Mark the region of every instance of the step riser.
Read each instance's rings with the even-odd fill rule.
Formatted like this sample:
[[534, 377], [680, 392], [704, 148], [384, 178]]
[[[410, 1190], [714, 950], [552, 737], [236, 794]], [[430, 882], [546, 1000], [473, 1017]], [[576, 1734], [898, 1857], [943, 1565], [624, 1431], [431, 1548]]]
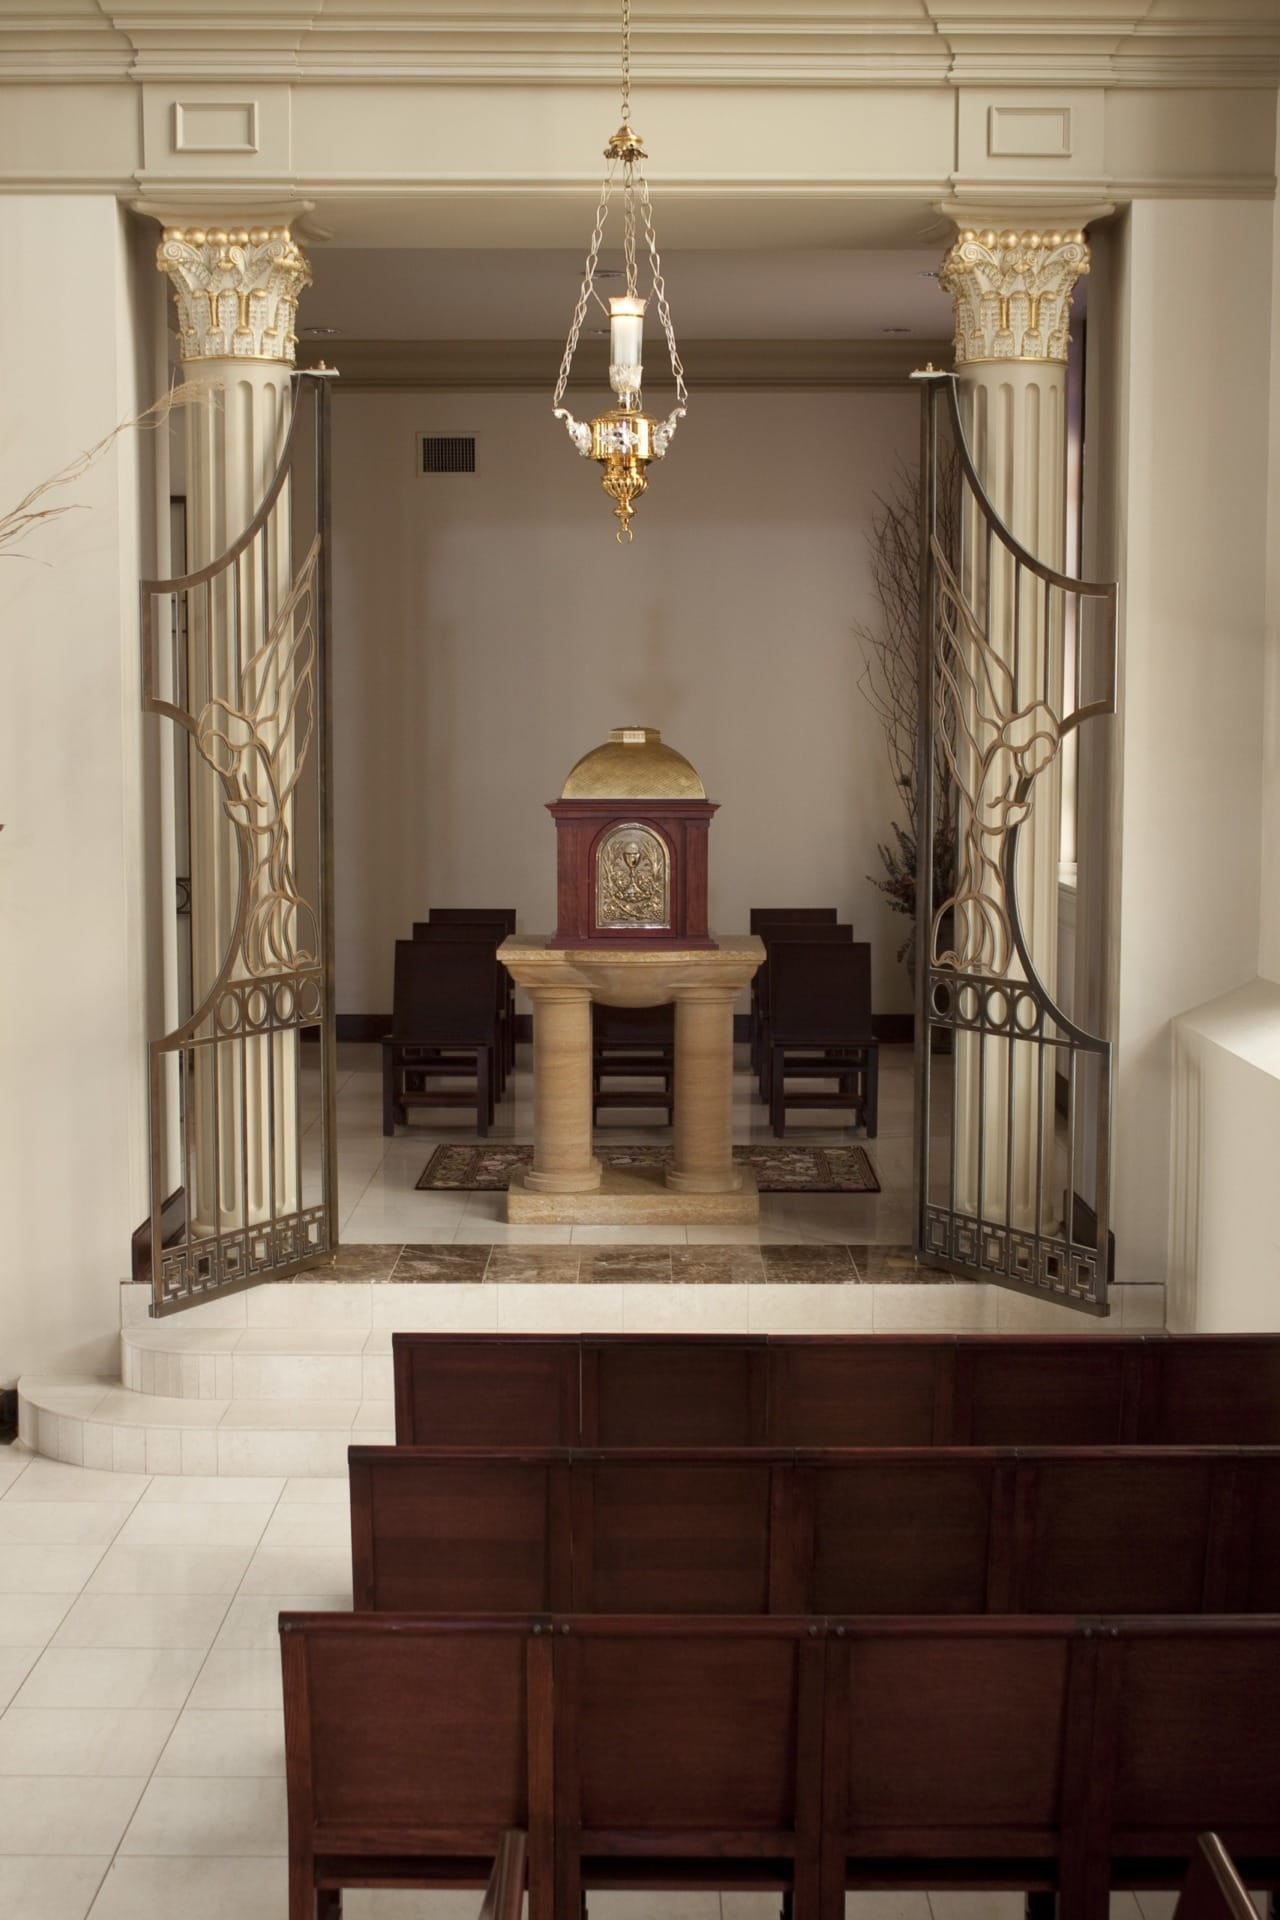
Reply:
[[50, 1412], [19, 1399], [19, 1440], [35, 1453], [73, 1465], [105, 1471], [169, 1475], [277, 1477], [347, 1476], [347, 1448], [353, 1444], [391, 1444], [395, 1437], [389, 1408], [386, 1427], [352, 1429], [301, 1430], [183, 1429], [160, 1426], [130, 1426]]
[[199, 1400], [286, 1399], [391, 1401], [394, 1395], [391, 1353], [337, 1355], [236, 1353], [169, 1353], [133, 1344], [127, 1332], [122, 1339], [122, 1385], [142, 1395]]

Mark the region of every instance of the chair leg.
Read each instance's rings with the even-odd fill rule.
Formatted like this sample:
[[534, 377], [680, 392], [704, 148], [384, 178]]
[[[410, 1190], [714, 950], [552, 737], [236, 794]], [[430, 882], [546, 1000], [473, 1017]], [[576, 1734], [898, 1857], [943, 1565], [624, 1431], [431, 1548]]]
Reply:
[[1055, 1920], [1057, 1905], [1057, 1893], [1051, 1890], [1027, 1891], [1025, 1898], [1025, 1920]]
[[784, 1062], [785, 1058], [784, 1048], [771, 1047], [768, 1054], [770, 1091], [769, 1100], [771, 1127], [774, 1137], [785, 1138], [786, 1115]]
[[479, 1046], [476, 1050], [476, 1123], [478, 1136], [486, 1139], [493, 1114], [493, 1097], [491, 1049]]
[[342, 1920], [342, 1889], [317, 1889], [316, 1897], [315, 1920]]
[[383, 1079], [383, 1136], [394, 1135], [396, 1123], [396, 1101], [395, 1097], [397, 1070], [394, 1057], [394, 1047], [384, 1042], [382, 1059]]
[[866, 1050], [864, 1119], [867, 1139], [877, 1138], [878, 1126], [878, 1043], [872, 1043]]

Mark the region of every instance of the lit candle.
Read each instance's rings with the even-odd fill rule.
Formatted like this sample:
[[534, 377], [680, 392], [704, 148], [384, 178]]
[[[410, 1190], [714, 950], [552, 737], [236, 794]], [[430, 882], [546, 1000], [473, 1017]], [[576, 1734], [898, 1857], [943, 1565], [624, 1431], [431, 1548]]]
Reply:
[[645, 299], [632, 295], [610, 296], [610, 385], [618, 395], [638, 394], [641, 386], [643, 319], [647, 303]]

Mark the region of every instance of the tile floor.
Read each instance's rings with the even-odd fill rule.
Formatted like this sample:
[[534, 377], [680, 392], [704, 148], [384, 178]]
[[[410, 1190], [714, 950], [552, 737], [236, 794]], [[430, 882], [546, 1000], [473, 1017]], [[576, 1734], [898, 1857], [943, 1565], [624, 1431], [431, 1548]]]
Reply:
[[[337, 1097], [341, 1234], [344, 1242], [577, 1245], [682, 1245], [829, 1242], [869, 1245], [904, 1244], [910, 1239], [913, 1099], [911, 1047], [881, 1048], [879, 1138], [867, 1144], [881, 1184], [880, 1194], [763, 1195], [759, 1225], [708, 1227], [509, 1226], [504, 1220], [505, 1196], [500, 1193], [415, 1192], [415, 1184], [435, 1145], [475, 1140], [474, 1129], [433, 1123], [451, 1118], [448, 1109], [418, 1119], [388, 1140], [381, 1132], [381, 1050], [375, 1046], [340, 1046]], [[521, 1046], [506, 1096], [497, 1108], [492, 1141], [531, 1141], [533, 1122], [531, 1048]], [[734, 1089], [734, 1141], [745, 1143], [771, 1140], [767, 1116], [747, 1067], [745, 1047], [738, 1047]], [[621, 1140], [670, 1141], [669, 1128], [638, 1124], [636, 1114], [624, 1110], [603, 1116], [600, 1132]], [[795, 1138], [817, 1144], [863, 1141], [849, 1128], [834, 1129], [817, 1113], [811, 1126], [802, 1114], [794, 1123]]]
[[[0, 1450], [0, 1911], [28, 1920], [285, 1920], [287, 1867], [277, 1616], [282, 1608], [336, 1609], [350, 1606], [348, 1513], [344, 1480], [179, 1479], [99, 1473], [39, 1459], [12, 1447]], [[773, 1896], [597, 1895], [590, 1902], [592, 1920], [777, 1920]], [[850, 1897], [850, 1920], [1022, 1920], [1017, 1896], [895, 1893]], [[480, 1895], [349, 1892], [345, 1920], [475, 1920]], [[1113, 1920], [1169, 1920], [1172, 1897], [1123, 1895], [1112, 1902]]]

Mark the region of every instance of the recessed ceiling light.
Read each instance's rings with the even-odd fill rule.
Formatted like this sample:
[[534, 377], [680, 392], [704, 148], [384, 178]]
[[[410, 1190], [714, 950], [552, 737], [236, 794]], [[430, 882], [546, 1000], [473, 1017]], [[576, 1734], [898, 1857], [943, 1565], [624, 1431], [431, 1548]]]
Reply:
[[912, 331], [911, 327], [903, 326], [888, 326], [881, 329], [882, 333], [890, 335], [909, 335]]
[[937, 280], [939, 276], [939, 269], [931, 269], [929, 270], [921, 270], [918, 276], [929, 279]]
[[330, 337], [339, 335], [344, 330], [331, 326], [313, 326], [303, 327], [300, 331], [304, 337]]
[[623, 268], [597, 268], [594, 277], [598, 279], [617, 279], [623, 277]]

